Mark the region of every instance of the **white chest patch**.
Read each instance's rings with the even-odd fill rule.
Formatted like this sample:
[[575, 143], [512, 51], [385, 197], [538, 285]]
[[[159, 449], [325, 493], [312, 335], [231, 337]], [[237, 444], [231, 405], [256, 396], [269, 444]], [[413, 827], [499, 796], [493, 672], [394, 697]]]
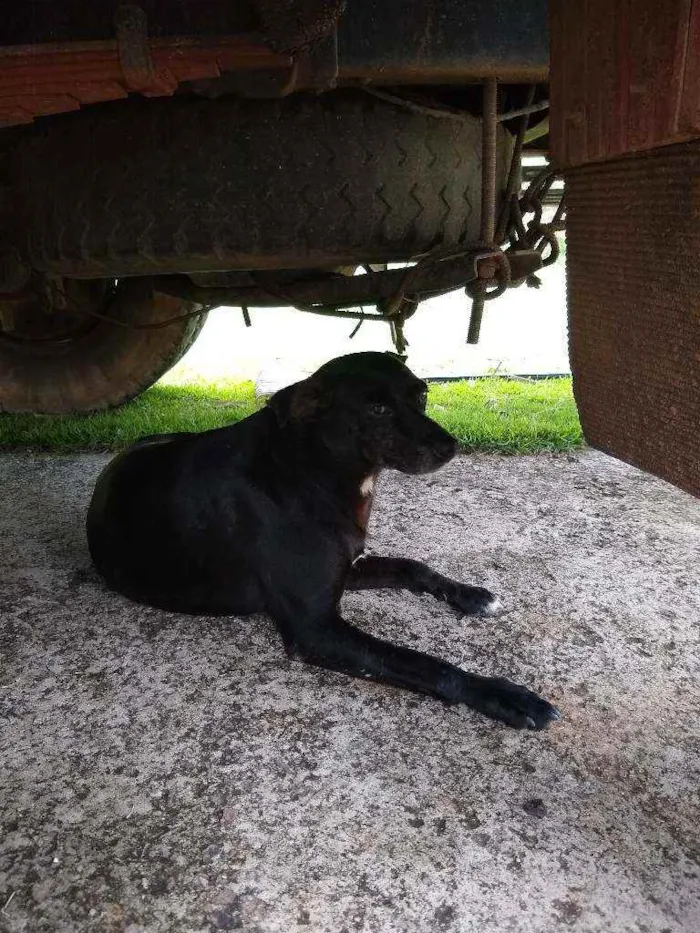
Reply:
[[371, 475], [364, 479], [360, 487], [360, 492], [363, 497], [367, 497], [373, 493], [375, 484], [375, 477]]

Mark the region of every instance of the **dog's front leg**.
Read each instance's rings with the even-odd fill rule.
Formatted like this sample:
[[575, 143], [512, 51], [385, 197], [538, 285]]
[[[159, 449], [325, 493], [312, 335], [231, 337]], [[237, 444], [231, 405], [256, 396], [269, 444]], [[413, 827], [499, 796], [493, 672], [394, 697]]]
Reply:
[[560, 718], [555, 707], [529, 690], [501, 678], [488, 678], [466, 672], [455, 666], [431, 656], [378, 639], [350, 625], [335, 610], [318, 619], [285, 619], [279, 626], [288, 648], [309, 663], [357, 677], [367, 678], [431, 695], [449, 703], [462, 703], [492, 718], [517, 728], [543, 729], [550, 721]]
[[409, 559], [374, 556], [361, 558], [354, 564], [346, 585], [346, 589], [378, 589], [382, 588], [405, 589], [418, 593], [427, 593], [446, 602], [463, 613], [488, 616], [497, 614], [501, 608], [500, 600], [487, 589], [460, 583], [435, 572], [421, 562]]

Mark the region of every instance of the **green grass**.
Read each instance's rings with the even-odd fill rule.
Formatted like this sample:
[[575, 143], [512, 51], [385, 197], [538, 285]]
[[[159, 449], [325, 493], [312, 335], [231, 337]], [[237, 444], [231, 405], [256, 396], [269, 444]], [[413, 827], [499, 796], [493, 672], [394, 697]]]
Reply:
[[458, 439], [461, 447], [467, 451], [481, 450], [515, 454], [569, 449], [583, 445], [583, 438], [573, 395], [570, 378], [557, 378], [533, 381], [498, 378], [481, 379], [431, 385], [429, 400], [429, 414]]
[[[86, 416], [0, 415], [0, 449], [23, 448], [64, 452], [83, 450], [117, 450], [147, 434], [181, 431], [203, 431], [239, 421], [261, 407], [263, 400], [256, 399], [252, 382], [232, 382], [207, 383], [199, 381], [181, 385], [157, 384], [134, 401], [118, 409]], [[565, 450], [583, 444], [582, 435], [571, 390], [571, 380], [566, 378], [532, 381], [485, 378], [485, 379], [431, 385], [428, 413], [456, 436], [463, 449], [509, 453], [531, 453], [548, 450]]]
[[0, 448], [17, 447], [59, 451], [119, 449], [146, 435], [179, 431], [201, 431], [222, 426], [242, 419], [260, 408], [252, 382], [199, 383], [184, 385], [157, 384], [133, 401], [119, 408], [83, 416], [65, 416], [14, 414], [0, 414]]

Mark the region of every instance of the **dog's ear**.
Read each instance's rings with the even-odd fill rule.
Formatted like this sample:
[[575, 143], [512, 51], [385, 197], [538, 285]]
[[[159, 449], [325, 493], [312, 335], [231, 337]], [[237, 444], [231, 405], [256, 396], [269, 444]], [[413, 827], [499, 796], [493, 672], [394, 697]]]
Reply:
[[313, 419], [325, 407], [325, 401], [319, 385], [310, 378], [293, 384], [278, 391], [269, 398], [267, 404], [273, 411], [279, 424], [283, 426], [291, 422]]

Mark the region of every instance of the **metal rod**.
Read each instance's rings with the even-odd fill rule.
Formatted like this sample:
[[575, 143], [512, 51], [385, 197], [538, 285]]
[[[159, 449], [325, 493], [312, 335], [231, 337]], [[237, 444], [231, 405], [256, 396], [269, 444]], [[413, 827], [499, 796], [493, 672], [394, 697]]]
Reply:
[[[481, 214], [481, 239], [486, 248], [494, 248], [496, 197], [496, 167], [497, 133], [498, 126], [497, 107], [498, 81], [494, 78], [488, 78], [483, 81], [482, 108], [483, 112], [482, 127], [482, 181]], [[485, 301], [486, 282], [477, 280], [473, 294], [467, 341], [470, 345], [478, 342]]]
[[495, 236], [498, 243], [502, 241], [505, 235], [511, 210], [511, 198], [519, 193], [516, 190], [520, 178], [522, 150], [528, 123], [527, 112], [534, 98], [536, 90], [535, 85], [531, 85], [528, 90], [525, 106], [521, 110], [521, 114], [511, 160], [509, 175], [507, 180], [505, 193], [503, 197], [499, 220]]
[[415, 266], [356, 276], [329, 275], [326, 279], [289, 282], [282, 286], [260, 273], [251, 273], [251, 284], [246, 286], [216, 287], [197, 286], [186, 276], [157, 276], [151, 279], [152, 286], [158, 291], [191, 301], [253, 307], [267, 306], [320, 304], [353, 307], [390, 299], [400, 292], [435, 295], [462, 286], [478, 277], [477, 262], [486, 258], [484, 249], [475, 243], [442, 258], [435, 257], [435, 261], [422, 260]]
[[482, 319], [485, 303], [484, 298], [482, 294], [478, 294], [473, 297], [467, 339], [467, 343], [473, 345], [478, 343], [479, 339]]
[[404, 109], [414, 112], [438, 118], [455, 120], [463, 123], [468, 121], [472, 118], [469, 113], [461, 111], [450, 109], [446, 107], [435, 107], [422, 104], [415, 101], [382, 91], [372, 87], [365, 86], [361, 89], [366, 93], [370, 95], [386, 101]]
[[486, 78], [483, 83], [482, 163], [481, 239], [486, 247], [493, 247], [495, 228], [496, 182], [497, 118], [497, 99], [498, 83], [496, 78]]
[[361, 327], [363, 323], [363, 320], [361, 318], [353, 329], [349, 336], [349, 340], [354, 338]]
[[511, 110], [498, 116], [498, 121], [503, 122], [519, 116], [528, 115], [542, 111], [549, 108], [549, 100], [536, 103], [531, 103], [523, 107]]

